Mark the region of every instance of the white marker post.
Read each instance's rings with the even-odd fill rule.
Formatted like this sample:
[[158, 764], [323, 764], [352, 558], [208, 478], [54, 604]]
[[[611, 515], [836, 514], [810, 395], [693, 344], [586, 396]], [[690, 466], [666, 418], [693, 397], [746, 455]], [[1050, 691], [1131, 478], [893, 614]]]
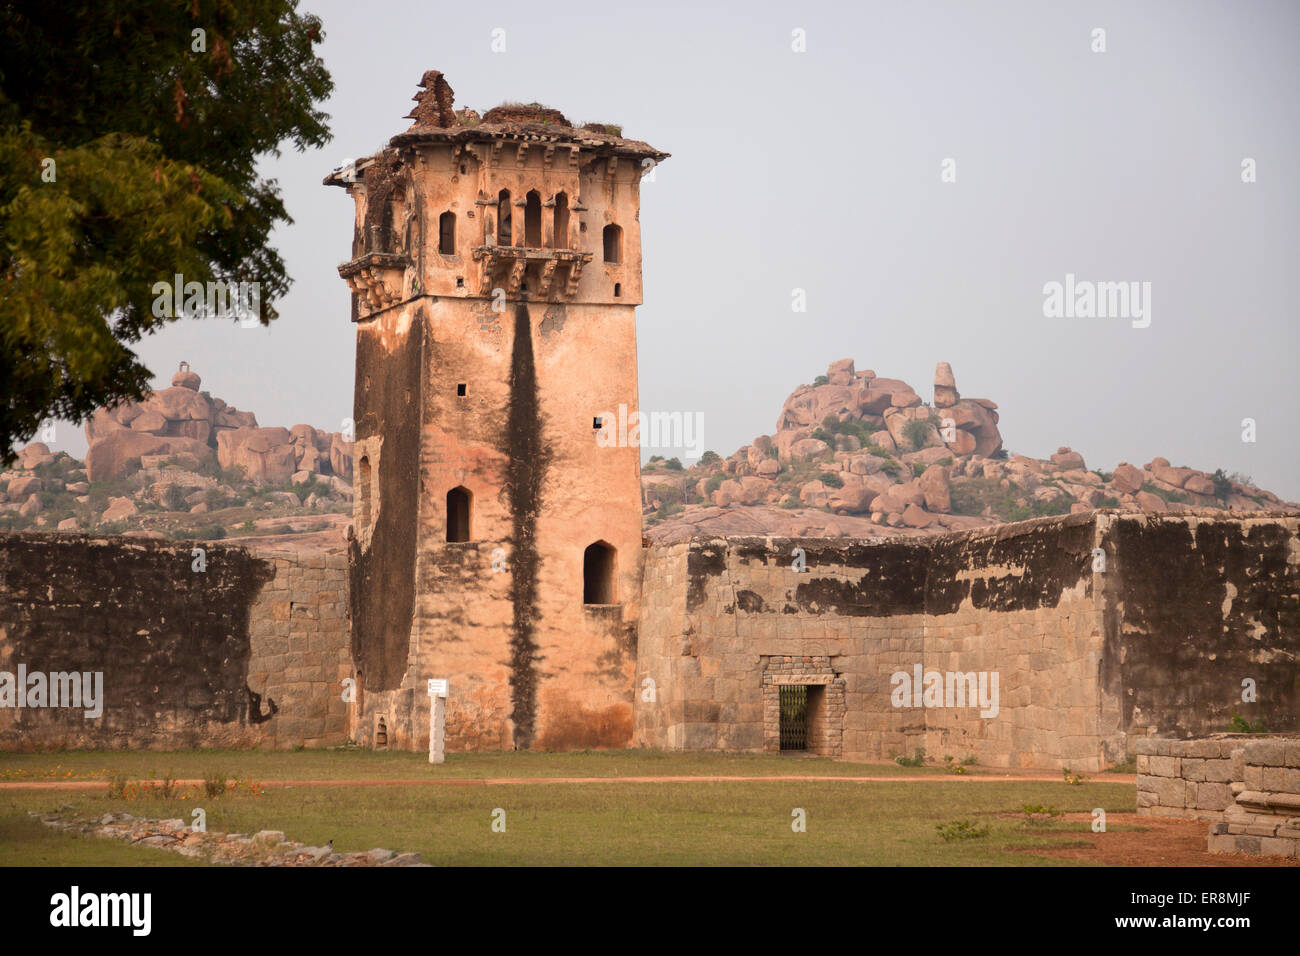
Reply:
[[442, 764], [445, 759], [445, 703], [448, 692], [448, 679], [432, 679], [428, 679], [428, 694], [430, 698], [430, 738], [429, 763], [434, 764]]

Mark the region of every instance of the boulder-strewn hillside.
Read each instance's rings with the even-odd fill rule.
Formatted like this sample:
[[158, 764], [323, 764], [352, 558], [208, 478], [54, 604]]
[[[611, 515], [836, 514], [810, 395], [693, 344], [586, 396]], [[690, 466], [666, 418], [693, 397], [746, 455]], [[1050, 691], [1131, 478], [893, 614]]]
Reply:
[[[52, 453], [45, 443], [36, 442], [21, 450], [16, 467], [0, 475], [0, 530], [33, 529], [158, 534], [176, 539], [240, 537], [249, 539], [307, 534], [341, 538], [351, 512], [352, 445], [341, 433], [318, 430], [309, 425], [261, 428], [252, 412], [243, 412], [199, 389], [201, 379], [184, 364], [168, 388], [152, 392], [144, 401], [98, 410], [85, 425], [89, 448], [84, 464], [63, 452]], [[283, 544], [327, 542], [299, 542], [285, 537]]]
[[90, 482], [119, 479], [143, 459], [164, 456], [195, 467], [214, 460], [225, 470], [241, 469], [247, 481], [282, 483], [303, 472], [319, 476], [335, 476], [350, 482], [352, 466], [351, 445], [341, 433], [321, 431], [303, 423], [292, 428], [259, 428], [254, 413], [239, 410], [199, 389], [201, 378], [185, 364], [171, 379], [172, 387], [153, 392], [144, 402], [99, 409], [85, 425], [89, 448], [85, 465]]
[[799, 387], [785, 400], [774, 434], [760, 436], [725, 459], [708, 452], [691, 468], [655, 457], [642, 472], [643, 501], [649, 538], [662, 541], [679, 540], [697, 533], [746, 533], [848, 537], [925, 534], [1105, 507], [1160, 511], [1210, 507], [1237, 510], [1300, 508], [1252, 485], [1248, 478], [1173, 466], [1162, 457], [1138, 467], [1121, 461], [1111, 472], [1088, 470], [1082, 455], [1065, 446], [1044, 460], [1009, 454], [1003, 448], [997, 405], [988, 399], [961, 397], [948, 362], [937, 364], [931, 403], [926, 404], [908, 383], [856, 368], [850, 358], [833, 363], [813, 384]]

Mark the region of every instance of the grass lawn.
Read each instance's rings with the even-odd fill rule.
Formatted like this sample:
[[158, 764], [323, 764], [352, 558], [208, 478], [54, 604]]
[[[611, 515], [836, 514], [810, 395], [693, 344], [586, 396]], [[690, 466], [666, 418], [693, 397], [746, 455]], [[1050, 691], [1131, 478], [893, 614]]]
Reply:
[[[86, 813], [126, 811], [142, 817], [188, 819], [194, 805], [206, 809], [208, 830], [247, 833], [263, 829], [284, 830], [289, 838], [346, 851], [379, 848], [420, 852], [427, 863], [459, 865], [707, 864], [824, 865], [1069, 865], [1015, 849], [1068, 844], [1068, 831], [1085, 832], [1087, 823], [1055, 820], [1024, 827], [1022, 804], [1047, 804], [1068, 812], [1133, 812], [1133, 785], [1090, 781], [1076, 787], [1059, 782], [969, 782], [938, 770], [734, 754], [668, 754], [634, 751], [558, 754], [517, 753], [454, 755], [438, 769], [420, 755], [357, 751], [280, 753], [243, 751], [176, 753], [70, 753], [0, 756], [0, 770], [44, 777], [47, 770], [84, 775], [114, 772], [201, 777], [215, 766], [256, 780], [427, 776], [488, 777], [812, 774], [859, 775], [935, 774], [930, 782], [736, 782], [515, 785], [511, 786], [270, 788], [260, 795], [227, 795], [184, 800], [155, 798], [113, 799], [99, 792], [0, 791], [0, 865], [184, 865], [192, 862], [174, 853], [54, 833], [29, 820], [26, 814], [69, 804]], [[935, 825], [959, 819], [990, 827], [987, 835], [950, 843], [941, 839]], [[806, 833], [790, 827], [796, 807], [806, 811]], [[493, 811], [504, 810], [505, 832], [492, 832]]]
[[427, 754], [347, 749], [343, 750], [305, 750], [298, 752], [241, 750], [149, 751], [62, 751], [55, 753], [0, 754], [0, 780], [109, 778], [119, 771], [140, 778], [172, 776], [181, 779], [198, 779], [212, 772], [224, 772], [229, 776], [248, 775], [257, 780], [308, 779], [412, 778], [432, 775], [457, 778], [522, 777], [693, 775], [810, 775], [865, 776], [943, 774], [941, 767], [906, 768], [895, 763], [861, 764], [818, 758], [736, 753], [674, 752], [632, 749], [551, 753], [530, 751], [451, 754], [440, 767], [430, 767]]

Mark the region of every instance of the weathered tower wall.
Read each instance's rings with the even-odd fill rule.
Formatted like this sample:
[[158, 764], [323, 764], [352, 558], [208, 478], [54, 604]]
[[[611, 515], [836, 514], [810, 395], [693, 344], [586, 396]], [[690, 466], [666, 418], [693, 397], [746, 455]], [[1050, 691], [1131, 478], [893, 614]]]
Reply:
[[[348, 188], [358, 205], [352, 260], [339, 269], [353, 290], [357, 339], [354, 539], [351, 543], [353, 643], [362, 695], [361, 742], [398, 747], [423, 750], [428, 740], [427, 678], [448, 678], [447, 743], [449, 750], [623, 746], [632, 737], [632, 682], [641, 591], [640, 453], [634, 442], [598, 442], [602, 413], [638, 407], [634, 308], [640, 301], [639, 156], [658, 155], [644, 145], [492, 111], [476, 126], [417, 124], [382, 153], [360, 163]], [[608, 558], [597, 568], [584, 563], [593, 544]], [[468, 502], [464, 521], [449, 494]], [[584, 581], [598, 575], [604, 582], [595, 594]]]

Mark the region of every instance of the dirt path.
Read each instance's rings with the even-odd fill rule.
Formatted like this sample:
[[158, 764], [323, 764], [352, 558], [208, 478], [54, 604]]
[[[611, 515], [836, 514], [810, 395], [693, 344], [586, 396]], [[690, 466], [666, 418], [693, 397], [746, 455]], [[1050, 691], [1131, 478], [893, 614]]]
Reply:
[[[451, 786], [502, 786], [568, 784], [651, 783], [818, 782], [875, 783], [908, 782], [944, 783], [951, 782], [1061, 782], [1060, 776], [1044, 772], [1004, 775], [988, 773], [961, 775], [892, 775], [882, 776], [792, 775], [733, 776], [677, 775], [587, 777], [514, 777], [480, 778], [427, 777], [415, 778], [348, 778], [301, 780], [259, 780], [258, 785], [265, 788], [314, 787]], [[108, 789], [108, 780], [41, 780], [0, 782], [0, 791], [90, 791]], [[1108, 774], [1101, 778], [1089, 778], [1096, 782], [1136, 785], [1136, 776], [1123, 774]], [[173, 782], [180, 787], [201, 786], [204, 781], [197, 779], [178, 779]]]
[[[1126, 826], [1142, 827], [1141, 831], [1094, 833], [1089, 829], [1064, 833], [1041, 834], [1050, 838], [1058, 837], [1072, 846], [1032, 848], [1005, 848], [1010, 852], [1054, 858], [1075, 860], [1104, 865], [1130, 867], [1155, 866], [1199, 866], [1222, 867], [1263, 866], [1300, 866], [1300, 859], [1239, 853], [1209, 853], [1207, 849], [1208, 822], [1120, 813], [1107, 813], [1107, 827]], [[1091, 823], [1091, 814], [1065, 814], [1063, 819], [1085, 823]], [[1091, 846], [1077, 846], [1084, 841]]]

